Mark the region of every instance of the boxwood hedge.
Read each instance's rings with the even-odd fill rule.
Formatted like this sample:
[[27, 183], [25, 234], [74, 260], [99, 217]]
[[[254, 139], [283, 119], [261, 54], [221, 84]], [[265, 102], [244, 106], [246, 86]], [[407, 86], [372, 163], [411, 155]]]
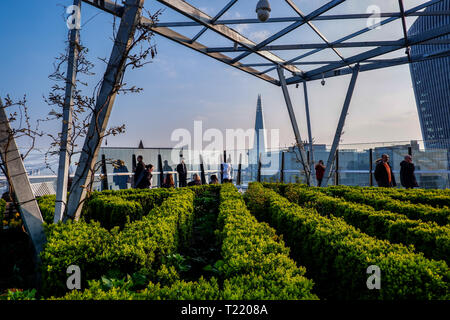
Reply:
[[[393, 244], [385, 240], [379, 240], [362, 233], [345, 222], [342, 218], [321, 216], [315, 209], [301, 207], [258, 183], [252, 183], [245, 196], [248, 207], [257, 218], [269, 222], [279, 233], [283, 234], [295, 257], [307, 267], [308, 275], [316, 282], [319, 295], [327, 298], [344, 299], [450, 299], [448, 282], [450, 277], [450, 270], [445, 262], [426, 259], [423, 255], [412, 252], [410, 248], [397, 244]], [[366, 284], [368, 278], [367, 269], [371, 264], [379, 267], [381, 271], [381, 290], [369, 290]]]

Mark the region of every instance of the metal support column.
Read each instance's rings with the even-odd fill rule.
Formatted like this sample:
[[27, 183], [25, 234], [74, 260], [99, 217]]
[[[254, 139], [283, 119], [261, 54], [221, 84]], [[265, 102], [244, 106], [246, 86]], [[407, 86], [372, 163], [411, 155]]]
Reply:
[[[32, 191], [29, 179], [23, 163], [22, 158], [13, 135], [7, 115], [0, 98], [0, 155], [7, 173], [8, 181], [11, 185], [15, 195], [14, 199], [18, 204], [20, 213], [27, 232], [31, 239], [35, 252], [35, 259], [39, 264], [39, 254], [42, 250], [45, 241], [45, 237], [43, 225], [43, 219], [38, 204]], [[2, 257], [2, 259], [8, 259], [8, 257]]]
[[281, 153], [281, 163], [280, 178], [280, 182], [283, 183], [284, 183], [284, 178], [285, 162], [285, 153], [283, 150]]
[[304, 90], [305, 108], [306, 112], [307, 128], [308, 132], [309, 148], [310, 157], [309, 158], [309, 164], [311, 172], [311, 176], [314, 176], [314, 168], [315, 170], [314, 163], [313, 144], [312, 133], [310, 117], [309, 104], [309, 102], [307, 90], [307, 85], [305, 80], [303, 83]]
[[277, 70], [286, 104], [290, 118], [296, 140], [297, 145], [300, 150], [300, 156], [304, 169], [308, 185], [311, 185], [311, 177], [309, 165], [307, 161], [306, 153], [304, 149], [303, 144], [295, 115], [292, 104], [289, 94], [283, 69], [278, 65]]
[[328, 181], [330, 177], [331, 169], [334, 159], [341, 137], [342, 132], [352, 97], [359, 72], [359, 63], [353, 69], [353, 73], [342, 110], [339, 121], [336, 131], [332, 146], [327, 163], [326, 168], [324, 175], [324, 180], [322, 185], [328, 185]]
[[99, 92], [96, 103], [95, 111], [90, 124], [72, 186], [68, 203], [67, 214], [64, 218], [65, 221], [70, 218], [78, 220], [82, 209], [87, 190], [87, 186], [91, 183], [92, 171], [95, 165], [102, 140], [116, 96], [116, 89], [121, 81], [126, 63], [128, 54], [134, 35], [136, 27], [140, 19], [144, 0], [126, 0], [124, 7], [124, 11], [111, 55]]
[[[72, 129], [73, 96], [76, 84], [79, 44], [80, 38], [79, 31], [76, 27], [70, 31], [69, 42], [68, 60], [66, 80], [65, 98], [63, 110], [63, 114], [62, 129], [59, 160], [56, 194], [55, 208], [54, 223], [61, 221], [66, 207], [70, 159], [68, 149], [70, 146], [70, 137]], [[81, 0], [74, 0], [73, 5], [78, 7], [81, 11]]]

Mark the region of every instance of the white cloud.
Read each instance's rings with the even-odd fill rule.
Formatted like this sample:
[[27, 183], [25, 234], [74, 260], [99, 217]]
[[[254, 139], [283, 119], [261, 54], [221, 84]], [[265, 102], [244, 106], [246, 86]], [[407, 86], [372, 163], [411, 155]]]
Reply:
[[250, 34], [250, 38], [253, 40], [257, 40], [256, 41], [260, 42], [266, 39], [270, 36], [270, 32], [266, 30], [263, 30], [259, 31], [253, 32]]

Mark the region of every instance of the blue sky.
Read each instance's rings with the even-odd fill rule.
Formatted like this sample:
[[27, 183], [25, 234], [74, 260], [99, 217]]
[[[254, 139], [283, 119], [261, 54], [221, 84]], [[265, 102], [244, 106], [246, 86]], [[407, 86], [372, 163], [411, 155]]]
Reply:
[[[156, 35], [158, 55], [152, 63], [139, 70], [130, 70], [125, 77], [125, 82], [145, 88], [142, 94], [118, 96], [110, 120], [110, 126], [125, 123], [127, 129], [124, 135], [108, 139], [108, 146], [136, 146], [141, 138], [146, 147], [174, 146], [170, 139], [172, 131], [179, 128], [193, 129], [194, 120], [203, 120], [203, 128], [216, 128], [223, 130], [230, 128], [253, 128], [257, 95], [262, 94], [266, 128], [280, 130], [281, 145], [291, 145], [294, 139], [281, 89]], [[10, 95], [17, 98], [27, 94], [33, 118], [44, 117], [50, 110], [42, 98], [54, 84], [47, 78], [53, 69], [54, 58], [65, 50], [65, 40], [68, 32], [64, 18], [64, 7], [72, 4], [71, 0], [1, 0], [0, 5], [0, 38], [2, 42], [1, 60], [0, 96]], [[419, 123], [408, 65], [383, 70], [360, 74], [344, 131], [342, 143], [390, 141], [402, 141], [421, 138]], [[308, 83], [314, 140], [319, 143], [331, 143], [350, 78], [347, 76], [328, 80], [324, 87], [317, 81]], [[82, 43], [90, 49], [90, 58], [96, 65], [95, 84], [102, 76], [106, 66], [97, 57], [109, 57], [112, 46], [112, 17], [84, 4], [82, 10]], [[383, 12], [398, 11], [398, 0], [349, 0], [328, 13], [365, 13], [369, 5], [378, 5]], [[332, 41], [348, 33], [366, 27], [366, 20], [351, 20], [347, 22], [315, 22], [316, 26]], [[232, 26], [254, 41], [257, 42], [283, 28], [284, 24]], [[397, 40], [402, 37], [401, 23], [398, 21], [355, 40]], [[273, 43], [319, 43], [320, 39], [304, 25], [292, 34]], [[292, 86], [290, 90], [302, 136], [306, 138], [303, 91]], [[225, 18], [254, 18], [256, 1], [240, 0]], [[212, 16], [229, 1], [225, 0], [209, 1], [188, 1]], [[272, 17], [295, 16], [294, 12], [281, 0], [272, 0]], [[199, 41], [210, 46], [230, 45], [209, 30]], [[328, 1], [296, 0], [296, 4], [307, 14]], [[166, 7], [159, 21], [184, 21], [184, 18]], [[325, 51], [310, 58], [319, 59], [336, 59], [332, 52]], [[146, 8], [153, 11], [165, 7], [155, 1], [147, 0]], [[177, 28], [180, 33], [193, 36], [200, 28]], [[298, 55], [298, 52], [276, 52], [285, 59]], [[58, 132], [60, 123], [44, 127], [47, 132]], [[341, 49], [344, 56], [355, 55], [359, 50]], [[407, 8], [426, 2], [406, 0]], [[262, 62], [261, 58], [252, 56], [242, 62]], [[44, 148], [48, 140], [41, 139], [38, 143]], [[385, 57], [403, 56], [401, 51]], [[408, 18], [409, 25], [416, 19]]]

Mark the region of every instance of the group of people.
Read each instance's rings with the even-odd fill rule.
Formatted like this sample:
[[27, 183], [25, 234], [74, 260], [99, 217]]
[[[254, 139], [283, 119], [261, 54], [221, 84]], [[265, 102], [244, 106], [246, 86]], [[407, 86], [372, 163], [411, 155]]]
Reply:
[[[389, 155], [383, 154], [381, 158], [376, 161], [376, 166], [374, 175], [376, 180], [379, 187], [393, 187], [397, 186], [394, 174], [392, 172], [392, 168], [389, 162]], [[400, 164], [400, 178], [402, 186], [409, 189], [414, 188], [419, 186], [416, 179], [414, 171], [415, 171], [415, 167], [413, 163], [411, 155], [406, 155], [403, 160]]]
[[[397, 185], [389, 160], [388, 154], [383, 154], [381, 158], [377, 160], [374, 175], [375, 179], [379, 187], [396, 187]], [[134, 186], [138, 189], [147, 189], [152, 187], [152, 181], [154, 166], [151, 164], [145, 165], [142, 156], [138, 156], [134, 177]], [[406, 188], [412, 188], [419, 187], [414, 173], [415, 169], [411, 155], [406, 155], [400, 165], [400, 173], [401, 185]], [[202, 185], [201, 177], [196, 172], [192, 177], [192, 181], [187, 182], [187, 177], [188, 171], [183, 158], [176, 168], [178, 174], [180, 187]], [[317, 186], [321, 186], [326, 168], [324, 164], [323, 160], [319, 160], [315, 167]], [[232, 167], [230, 162], [222, 163], [222, 175], [224, 183], [232, 183]], [[161, 186], [165, 188], [175, 188], [173, 174], [167, 173]], [[215, 175], [211, 175], [209, 184], [219, 184], [219, 178]]]
[[[154, 166], [152, 164], [146, 165], [145, 164], [141, 155], [137, 157], [137, 164], [134, 173], [134, 188], [139, 189], [147, 189], [152, 187]], [[183, 158], [177, 166], [176, 170], [178, 174], [180, 187], [202, 185], [201, 177], [196, 173], [192, 175], [192, 180], [187, 184], [187, 177], [188, 171]], [[222, 173], [223, 177], [223, 182], [232, 182], [232, 168], [231, 164], [227, 162], [222, 165], [223, 169]], [[173, 175], [169, 173], [165, 175], [162, 185], [163, 188], [174, 188], [175, 186]], [[209, 184], [218, 184], [220, 183], [217, 175], [211, 175]]]
[[[381, 158], [376, 161], [376, 165], [374, 175], [376, 181], [379, 187], [396, 187], [397, 185], [391, 166], [389, 162], [389, 157], [387, 154], [383, 154]], [[400, 164], [400, 175], [401, 185], [406, 188], [414, 188], [419, 186], [416, 179], [414, 171], [415, 171], [415, 167], [413, 163], [411, 155], [406, 155], [403, 160]], [[315, 167], [316, 177], [318, 186], [321, 186], [325, 171], [326, 168], [323, 161], [321, 159]]]

